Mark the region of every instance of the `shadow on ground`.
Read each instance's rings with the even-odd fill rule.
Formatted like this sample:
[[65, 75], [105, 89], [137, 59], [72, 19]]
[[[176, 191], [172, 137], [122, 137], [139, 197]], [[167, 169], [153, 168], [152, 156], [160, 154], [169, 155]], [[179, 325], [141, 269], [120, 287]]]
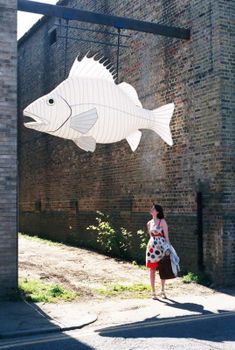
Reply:
[[[70, 349], [92, 350], [93, 348], [62, 332], [63, 330], [77, 328], [82, 328], [84, 323], [86, 326], [85, 318], [83, 323], [78, 316], [77, 322], [73, 324], [60, 323], [61, 320], [57, 321], [52, 318], [46, 313], [36, 304], [23, 301], [2, 301], [0, 304], [0, 339], [1, 341], [0, 348], [6, 348], [6, 343], [13, 342], [16, 338], [18, 342], [18, 347], [25, 346], [24, 349], [28, 346], [33, 346], [32, 344], [31, 336], [35, 336], [39, 337], [38, 344], [44, 344], [45, 347], [47, 342], [50, 342], [50, 337], [62, 337], [60, 340], [66, 341], [66, 345]], [[66, 321], [70, 317], [66, 314]]]
[[114, 327], [109, 327], [97, 330], [100, 335], [106, 337], [140, 338], [165, 338], [191, 338], [216, 342], [235, 341], [235, 311], [219, 310], [217, 314], [204, 309], [203, 305], [192, 303], [180, 303], [172, 299], [165, 299], [164, 301], [159, 299], [158, 302], [163, 303], [169, 307], [191, 311], [193, 314], [185, 316], [180, 316], [165, 318], [159, 318], [158, 316], [146, 319], [141, 322], [137, 322], [129, 324], [121, 325]]
[[232, 295], [230, 296], [235, 296], [235, 286], [230, 286], [232, 287], [225, 287], [227, 288], [219, 287], [218, 288], [216, 287], [212, 288], [218, 292], [225, 294]]

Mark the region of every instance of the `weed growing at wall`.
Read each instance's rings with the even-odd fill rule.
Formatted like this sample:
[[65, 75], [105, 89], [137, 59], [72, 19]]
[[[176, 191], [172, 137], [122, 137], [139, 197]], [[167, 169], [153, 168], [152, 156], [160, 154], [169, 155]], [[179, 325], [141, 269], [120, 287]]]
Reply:
[[[134, 234], [123, 227], [116, 227], [114, 223], [114, 219], [110, 215], [97, 211], [96, 221], [96, 225], [91, 225], [86, 228], [97, 235], [96, 241], [99, 247], [102, 252], [111, 256], [114, 256], [130, 260], [136, 259], [139, 263], [144, 263], [146, 245], [148, 240], [148, 236], [146, 234], [143, 230], [139, 230]], [[141, 244], [137, 247], [134, 243], [135, 238]]]
[[209, 286], [211, 282], [210, 281], [209, 277], [203, 273], [198, 273], [198, 274], [191, 272], [189, 272], [183, 276], [182, 281], [184, 283], [195, 283], [207, 286]]
[[97, 238], [96, 240], [99, 246], [103, 252], [109, 255], [113, 255], [119, 254], [119, 243], [117, 237], [116, 231], [113, 227], [113, 226], [110, 222], [110, 216], [101, 212], [97, 211], [97, 215], [98, 215], [95, 219], [97, 223], [96, 225], [91, 225], [87, 227], [87, 230], [91, 231], [97, 234]]

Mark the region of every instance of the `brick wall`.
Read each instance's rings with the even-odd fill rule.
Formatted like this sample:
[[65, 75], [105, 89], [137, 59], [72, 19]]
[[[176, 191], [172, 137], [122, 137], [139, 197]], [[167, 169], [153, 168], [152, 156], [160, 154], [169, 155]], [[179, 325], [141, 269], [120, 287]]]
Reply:
[[220, 38], [221, 54], [220, 58], [221, 98], [222, 124], [222, 128], [221, 133], [222, 137], [223, 159], [223, 176], [221, 180], [223, 210], [222, 208], [223, 222], [221, 233], [223, 241], [223, 261], [224, 277], [229, 281], [234, 280], [235, 270], [235, 122], [234, 118], [235, 108], [235, 101], [234, 97], [235, 85], [235, 71], [234, 67], [235, 59], [235, 26], [234, 22], [235, 14], [235, 4], [231, 1], [219, 1], [220, 17]]
[[[145, 130], [136, 153], [132, 153], [126, 141], [110, 145], [98, 145], [95, 153], [91, 154], [78, 149], [72, 142], [22, 128], [20, 134], [21, 145], [20, 156], [20, 230], [48, 236], [60, 240], [72, 240], [85, 245], [94, 245], [94, 241], [85, 228], [94, 221], [96, 210], [113, 213], [116, 223], [132, 231], [135, 239], [136, 230], [145, 227], [152, 201], [160, 203], [165, 209], [172, 242], [181, 257], [182, 265], [187, 270], [198, 271], [199, 245], [197, 193], [202, 192], [203, 208], [203, 256], [206, 272], [218, 283], [235, 282], [234, 251], [234, 230], [232, 224], [233, 215], [231, 210], [232, 194], [232, 130], [229, 141], [224, 131], [232, 126], [231, 111], [232, 106], [231, 89], [231, 49], [228, 43], [232, 36], [225, 26], [232, 28], [231, 15], [232, 1], [213, 3], [209, 0], [179, 1], [149, 1], [145, 3], [128, 1], [72, 1], [60, 2], [73, 7], [172, 25], [191, 28], [191, 41], [185, 41], [149, 34], [125, 31], [130, 37], [122, 38], [121, 43], [129, 46], [120, 50], [119, 81], [126, 81], [135, 87], [144, 108], [152, 109], [174, 100], [176, 107], [171, 126], [175, 146], [169, 148], [154, 132]], [[69, 40], [65, 63], [64, 39], [58, 37], [54, 45], [49, 45], [48, 32], [56, 23], [56, 19], [43, 19], [19, 44], [19, 77], [20, 111], [30, 102], [54, 88], [63, 79], [77, 54], [85, 54], [89, 49], [93, 52], [101, 52], [116, 64], [116, 48], [101, 45]], [[94, 35], [81, 32], [79, 38], [115, 43], [114, 38], [100, 33]], [[84, 28], [102, 28], [91, 24], [72, 22]], [[69, 30], [69, 36], [78, 36], [77, 30]]]
[[0, 0], [0, 239], [0, 296], [4, 295], [14, 290], [17, 285], [17, 242], [16, 238], [17, 226], [17, 206], [16, 202], [17, 198], [17, 122], [16, 97], [16, 92], [17, 88], [16, 81], [16, 60], [17, 56], [16, 47], [16, 8], [17, 0], [11, 0], [7, 1]]

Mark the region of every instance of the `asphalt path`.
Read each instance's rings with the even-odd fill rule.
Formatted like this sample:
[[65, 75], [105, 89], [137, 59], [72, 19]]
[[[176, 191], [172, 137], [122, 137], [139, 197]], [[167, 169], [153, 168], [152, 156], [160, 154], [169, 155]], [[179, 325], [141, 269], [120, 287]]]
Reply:
[[153, 318], [138, 322], [110, 327], [108, 326], [101, 329], [97, 328], [89, 329], [84, 328], [73, 332], [48, 334], [14, 339], [0, 340], [0, 349], [33, 350], [89, 350], [93, 349], [100, 350], [112, 350], [116, 349], [121, 350], [180, 350], [210, 350], [214, 349], [229, 350], [235, 350], [235, 311], [222, 311], [214, 313], [208, 311], [203, 314], [165, 318]]

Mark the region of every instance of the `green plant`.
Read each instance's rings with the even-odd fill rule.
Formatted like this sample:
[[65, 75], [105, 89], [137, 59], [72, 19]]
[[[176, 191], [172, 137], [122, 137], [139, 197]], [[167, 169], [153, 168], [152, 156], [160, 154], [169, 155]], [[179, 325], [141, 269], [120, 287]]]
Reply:
[[98, 294], [108, 297], [113, 296], [120, 296], [123, 298], [127, 298], [131, 296], [133, 298], [144, 298], [149, 296], [150, 290], [150, 286], [145, 284], [138, 284], [124, 285], [118, 284], [114, 284], [103, 287], [95, 290]]
[[108, 254], [117, 253], [118, 253], [118, 242], [116, 232], [111, 223], [110, 222], [110, 216], [99, 211], [97, 211], [98, 216], [95, 219], [97, 223], [97, 225], [91, 225], [87, 227], [87, 230], [89, 230], [97, 233], [97, 242], [103, 251]]
[[123, 227], [116, 228], [110, 215], [97, 211], [98, 216], [95, 219], [97, 223], [96, 225], [90, 225], [86, 229], [97, 233], [97, 242], [102, 250], [104, 252], [109, 255], [119, 256], [125, 258], [130, 258], [129, 253], [130, 248], [131, 250], [132, 238], [132, 233]]
[[139, 237], [140, 241], [140, 249], [145, 252], [146, 250], [147, 244], [149, 239], [149, 235], [143, 230], [141, 229], [137, 231], [137, 236]]
[[184, 275], [182, 279], [183, 283], [198, 283], [199, 279], [199, 276], [197, 274], [190, 272], [189, 272], [185, 275]]
[[145, 255], [147, 244], [149, 239], [149, 235], [148, 234], [145, 230], [141, 229], [140, 229], [136, 232], [139, 243], [139, 247], [136, 251], [136, 255], [135, 258], [138, 264], [144, 264], [145, 262]]
[[19, 281], [19, 292], [26, 300], [36, 302], [56, 302], [60, 300], [67, 301], [71, 301], [77, 298], [78, 294], [72, 291], [66, 289], [59, 284], [55, 284], [43, 283], [40, 281], [24, 279]]
[[[149, 236], [144, 230], [138, 230], [136, 235], [133, 239], [133, 234], [124, 227], [116, 227], [113, 219], [110, 215], [97, 211], [97, 216], [95, 219], [98, 224], [88, 226], [87, 229], [97, 234], [97, 242], [102, 252], [109, 255], [123, 258], [129, 260], [135, 259], [138, 263], [144, 263], [145, 252]], [[140, 248], [136, 242], [136, 237], [140, 242]]]
[[132, 246], [132, 233], [128, 231], [125, 228], [121, 227], [119, 233], [118, 231], [117, 236], [119, 244], [119, 248], [121, 256], [121, 257], [125, 258], [129, 258], [129, 252]]
[[210, 284], [210, 280], [209, 280], [208, 276], [207, 276], [203, 273], [198, 273], [198, 274], [191, 272], [189, 272], [182, 277], [182, 282], [185, 283], [196, 283], [208, 286]]

